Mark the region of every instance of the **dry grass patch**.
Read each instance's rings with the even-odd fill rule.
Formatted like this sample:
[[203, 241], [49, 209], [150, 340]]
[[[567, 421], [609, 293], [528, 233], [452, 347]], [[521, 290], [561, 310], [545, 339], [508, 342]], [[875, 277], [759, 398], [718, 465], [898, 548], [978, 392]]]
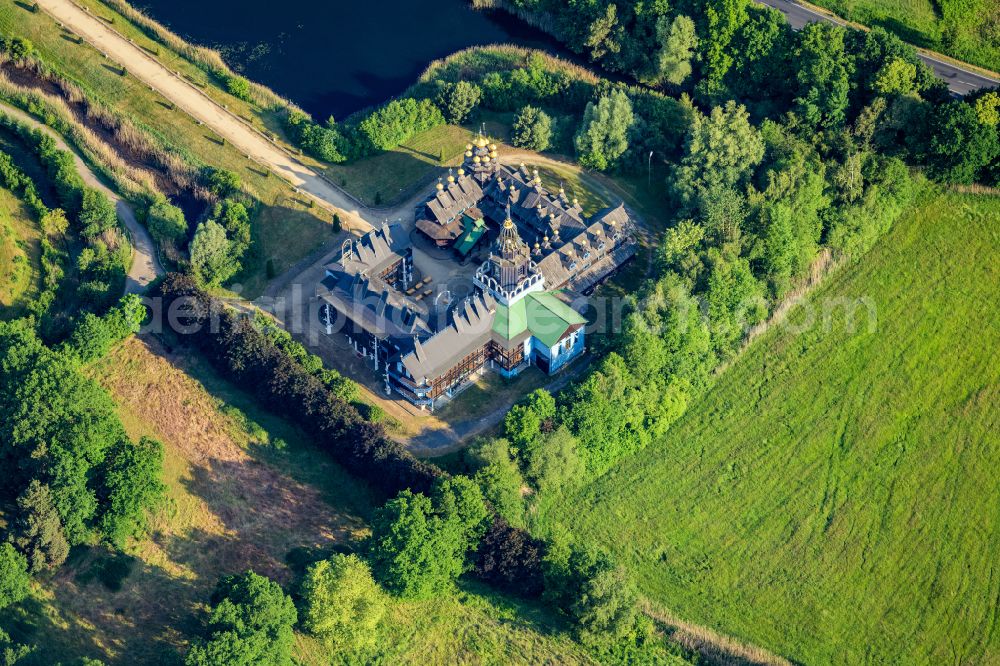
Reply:
[[220, 575], [252, 569], [288, 584], [293, 576], [285, 558], [296, 549], [328, 550], [364, 535], [363, 517], [369, 509], [367, 492], [322, 454], [307, 446], [298, 430], [277, 418], [252, 412], [248, 398], [210, 372], [201, 361], [168, 352], [156, 340], [131, 338], [88, 371], [113, 395], [130, 437], [152, 436], [164, 443], [167, 501], [151, 522], [151, 536], [130, 546], [128, 556], [112, 556], [101, 549], [78, 553], [20, 614], [17, 634], [39, 645], [41, 656], [54, 662], [86, 655], [121, 664], [175, 662], [197, 624], [198, 614]]

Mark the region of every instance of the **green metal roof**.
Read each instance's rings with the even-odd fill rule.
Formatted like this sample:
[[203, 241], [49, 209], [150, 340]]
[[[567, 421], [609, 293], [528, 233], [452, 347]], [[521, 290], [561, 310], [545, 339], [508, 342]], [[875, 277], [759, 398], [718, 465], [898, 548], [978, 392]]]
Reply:
[[509, 341], [527, 330], [544, 345], [548, 347], [553, 347], [571, 326], [586, 323], [585, 318], [555, 296], [555, 292], [538, 292], [529, 294], [511, 306], [505, 306], [498, 304], [492, 330]]
[[467, 255], [487, 230], [487, 226], [482, 218], [474, 220], [468, 215], [463, 215], [463, 223], [464, 233], [456, 241], [454, 247], [462, 256]]

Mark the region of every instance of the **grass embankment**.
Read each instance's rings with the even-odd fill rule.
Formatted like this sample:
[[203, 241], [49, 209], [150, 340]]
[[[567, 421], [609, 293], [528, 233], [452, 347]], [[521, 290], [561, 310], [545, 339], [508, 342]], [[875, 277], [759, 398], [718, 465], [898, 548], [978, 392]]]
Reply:
[[826, 8], [850, 20], [869, 26], [879, 26], [918, 46], [932, 49], [967, 62], [1000, 72], [1000, 5], [993, 0], [810, 0], [813, 4]]
[[[777, 651], [799, 663], [985, 664], [1000, 661], [1000, 632], [995, 611], [1000, 588], [994, 561], [1000, 545], [1000, 367], [997, 304], [1000, 198], [945, 194], [928, 196], [866, 256], [840, 270], [806, 301], [816, 310], [816, 322], [808, 326], [801, 308], [790, 319], [802, 329], [776, 327], [754, 342], [664, 439], [618, 467], [577, 496], [551, 501], [542, 511], [542, 524], [567, 526], [582, 540], [597, 542], [617, 552], [635, 571], [646, 596], [683, 617]], [[844, 303], [857, 306], [852, 329]], [[869, 329], [868, 304], [878, 317]], [[824, 327], [823, 310], [833, 313]]]
[[40, 247], [41, 233], [29, 210], [15, 195], [5, 188], [0, 187], [0, 319], [13, 319], [23, 314], [25, 305], [40, 288]]
[[[252, 398], [219, 377], [198, 358], [168, 351], [155, 341], [133, 337], [88, 370], [115, 398], [123, 422], [131, 437], [152, 436], [164, 443], [167, 501], [152, 521], [150, 537], [131, 545], [126, 556], [111, 556], [101, 549], [75, 553], [56, 578], [41, 585], [32, 599], [6, 615], [4, 624], [18, 640], [38, 644], [38, 663], [70, 662], [84, 654], [115, 664], [178, 663], [189, 638], [199, 627], [199, 615], [219, 576], [252, 568], [289, 585], [295, 578], [295, 563], [318, 553], [356, 546], [374, 503], [366, 488], [309, 445], [298, 429], [256, 406]], [[531, 607], [514, 606], [473, 588], [435, 601], [393, 604], [379, 636], [377, 663], [495, 663], [527, 657], [538, 663], [590, 663], [585, 653], [567, 638], [563, 628]], [[302, 664], [330, 664], [329, 651], [311, 637], [299, 635], [296, 652]]]
[[131, 76], [122, 73], [118, 65], [109, 61], [87, 44], [79, 44], [43, 11], [33, 12], [10, 0], [1, 0], [0, 5], [0, 33], [26, 37], [31, 41], [44, 61], [80, 86], [89, 97], [123, 114], [192, 164], [224, 168], [237, 172], [262, 203], [252, 221], [254, 240], [266, 239], [266, 253], [258, 251], [245, 259], [246, 268], [240, 279], [244, 287], [243, 294], [251, 298], [262, 292], [267, 279], [265, 275], [267, 260], [271, 259], [278, 274], [293, 265], [331, 237], [330, 216], [318, 208], [310, 208], [302, 195], [295, 195], [286, 183], [250, 160], [243, 154]]

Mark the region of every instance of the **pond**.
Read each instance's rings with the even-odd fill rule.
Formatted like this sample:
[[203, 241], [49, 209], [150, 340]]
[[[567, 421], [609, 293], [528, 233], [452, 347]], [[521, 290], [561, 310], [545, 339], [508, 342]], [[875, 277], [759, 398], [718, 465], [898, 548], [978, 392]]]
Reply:
[[508, 43], [560, 52], [550, 37], [503, 12], [472, 10], [466, 0], [371, 0], [364, 2], [298, 0], [136, 0], [135, 5], [191, 42], [218, 49], [232, 69], [271, 88], [323, 120], [332, 115], [340, 120], [355, 111], [382, 102], [406, 89], [431, 61], [470, 46], [497, 43]]

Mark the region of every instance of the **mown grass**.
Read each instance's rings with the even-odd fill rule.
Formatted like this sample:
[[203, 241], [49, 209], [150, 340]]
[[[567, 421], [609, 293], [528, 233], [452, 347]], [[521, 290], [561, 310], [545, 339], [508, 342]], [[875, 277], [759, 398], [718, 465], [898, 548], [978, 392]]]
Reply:
[[10, 319], [20, 316], [28, 302], [40, 289], [40, 247], [41, 233], [29, 210], [14, 194], [5, 188], [0, 187], [0, 319]]
[[[282, 208], [284, 202], [295, 199], [292, 189], [283, 181], [250, 160], [230, 144], [223, 145], [214, 133], [168, 103], [157, 93], [130, 75], [122, 76], [116, 64], [111, 63], [89, 45], [74, 43], [45, 12], [31, 12], [10, 0], [0, 0], [0, 33], [26, 37], [33, 43], [44, 61], [75, 82], [91, 97], [124, 114], [196, 165], [204, 164], [236, 171], [263, 203], [252, 224], [259, 226], [260, 217], [271, 207]], [[306, 254], [302, 248], [314, 249], [330, 235], [330, 218], [319, 209], [300, 206], [297, 215], [288, 215], [282, 225], [272, 225], [268, 233], [267, 255], [259, 253], [249, 257], [243, 282], [261, 289], [266, 280], [267, 258], [279, 265], [292, 265]], [[249, 297], [259, 296], [258, 292], [244, 292]]]
[[435, 176], [443, 175], [443, 167], [460, 165], [466, 145], [472, 136], [468, 129], [454, 125], [443, 125], [420, 133], [393, 150], [343, 164], [326, 166], [326, 173], [336, 183], [358, 198], [367, 206], [387, 207], [395, 205], [416, 193], [419, 187], [428, 186]]
[[[681, 616], [773, 650], [801, 664], [985, 664], [1000, 661], [996, 557], [1000, 544], [1000, 370], [997, 301], [1000, 198], [953, 194], [927, 195], [868, 255], [840, 269], [792, 315], [791, 326], [774, 328], [752, 344], [665, 438], [625, 462], [573, 498], [551, 498], [541, 510], [542, 525], [567, 527], [580, 539], [615, 550], [635, 572], [646, 596]], [[857, 306], [852, 327], [847, 305]]]
[[936, 50], [964, 61], [996, 71], [1000, 70], [1000, 5], [993, 0], [811, 0], [815, 3], [855, 22], [870, 26], [881, 26], [916, 45]]

